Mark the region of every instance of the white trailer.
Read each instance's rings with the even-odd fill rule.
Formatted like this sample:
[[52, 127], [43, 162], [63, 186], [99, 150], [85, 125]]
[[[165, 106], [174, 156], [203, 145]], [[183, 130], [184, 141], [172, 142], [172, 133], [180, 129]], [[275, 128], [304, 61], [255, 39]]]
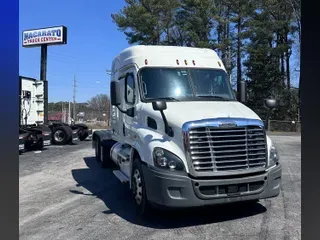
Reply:
[[[240, 103], [236, 98], [223, 64], [215, 51], [208, 49], [166, 46], [133, 46], [122, 51], [113, 61], [110, 87], [111, 107], [111, 129], [107, 131], [95, 131], [93, 135], [93, 144], [97, 160], [105, 167], [115, 166], [114, 174], [122, 182], [128, 182], [137, 206], [138, 214], [146, 214], [151, 206], [182, 207], [191, 207], [243, 201], [254, 201], [278, 196], [280, 191], [281, 177], [281, 167], [277, 151], [271, 140], [266, 134], [263, 122], [256, 113], [244, 105], [246, 101], [246, 84], [242, 81]], [[274, 101], [267, 101], [271, 108]]]
[[44, 120], [44, 89], [43, 82], [35, 79], [24, 77], [20, 77], [21, 89], [21, 97], [20, 101], [21, 107], [20, 105], [21, 112], [20, 125], [43, 124]]
[[19, 98], [20, 105], [19, 103], [19, 151], [22, 151], [36, 148], [40, 149], [53, 143], [55, 144], [62, 145], [79, 140], [80, 139], [82, 141], [92, 136], [92, 130], [88, 128], [85, 124], [74, 124], [70, 125], [62, 122], [49, 122], [49, 126], [44, 124], [44, 82], [33, 78], [21, 76], [19, 78], [20, 89]]

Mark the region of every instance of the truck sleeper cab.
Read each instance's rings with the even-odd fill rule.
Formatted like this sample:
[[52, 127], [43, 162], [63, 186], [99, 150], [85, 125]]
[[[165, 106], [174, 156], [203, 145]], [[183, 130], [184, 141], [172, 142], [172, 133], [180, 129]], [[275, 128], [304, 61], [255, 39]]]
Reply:
[[[103, 167], [109, 167], [116, 163], [117, 169], [113, 172], [121, 182], [129, 182], [139, 214], [146, 214], [151, 203], [169, 207], [190, 207], [271, 198], [279, 195], [281, 179], [281, 167], [277, 151], [271, 140], [266, 134], [263, 122], [254, 112], [236, 99], [223, 64], [215, 51], [208, 49], [166, 46], [132, 46], [123, 51], [113, 60], [110, 90], [111, 104], [110, 115], [111, 129], [107, 131], [95, 131], [93, 135], [93, 145], [96, 150], [96, 159], [102, 162]], [[246, 85], [242, 84], [241, 101], [246, 102]]]

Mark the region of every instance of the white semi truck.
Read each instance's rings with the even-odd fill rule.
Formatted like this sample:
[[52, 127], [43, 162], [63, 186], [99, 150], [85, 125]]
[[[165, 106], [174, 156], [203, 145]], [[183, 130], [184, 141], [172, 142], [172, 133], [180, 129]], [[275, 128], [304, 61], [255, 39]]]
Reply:
[[[166, 46], [139, 46], [128, 47], [113, 60], [110, 89], [111, 105], [110, 117], [111, 129], [93, 132], [93, 142], [96, 158], [105, 167], [113, 168], [113, 173], [123, 183], [128, 182], [140, 215], [148, 213], [150, 206], [183, 207], [191, 207], [245, 201], [254, 201], [278, 196], [280, 191], [281, 177], [281, 167], [277, 151], [271, 140], [266, 134], [264, 124], [257, 114], [243, 104], [247, 99], [245, 82], [241, 82], [241, 93], [238, 101], [231, 87], [230, 81], [223, 64], [215, 51], [208, 49]], [[273, 107], [275, 100], [266, 101], [266, 106]]]

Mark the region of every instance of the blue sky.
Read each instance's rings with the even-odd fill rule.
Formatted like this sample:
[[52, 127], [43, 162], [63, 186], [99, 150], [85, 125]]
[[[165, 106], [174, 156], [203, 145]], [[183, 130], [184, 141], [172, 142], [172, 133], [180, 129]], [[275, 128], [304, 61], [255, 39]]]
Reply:
[[[113, 58], [122, 50], [129, 46], [125, 37], [124, 33], [117, 30], [116, 24], [112, 22], [111, 13], [117, 13], [125, 4], [123, 0], [110, 1], [102, 0], [87, 1], [83, 0], [58, 0], [52, 1], [34, 0], [30, 1], [24, 0], [20, 0], [19, 12], [19, 31], [21, 36], [22, 31], [27, 29], [40, 28], [61, 25], [65, 25], [68, 29], [68, 45], [48, 46], [48, 53], [47, 77], [49, 84], [49, 101], [72, 101], [73, 97], [73, 77], [76, 73], [77, 85], [77, 91], [76, 96], [77, 102], [85, 102], [93, 96], [100, 93], [109, 93], [109, 81], [110, 77], [106, 73], [106, 69], [110, 69]], [[20, 71], [20, 75], [39, 79], [40, 75], [40, 47], [30, 48], [23, 48], [20, 36], [20, 55], [19, 59]]]

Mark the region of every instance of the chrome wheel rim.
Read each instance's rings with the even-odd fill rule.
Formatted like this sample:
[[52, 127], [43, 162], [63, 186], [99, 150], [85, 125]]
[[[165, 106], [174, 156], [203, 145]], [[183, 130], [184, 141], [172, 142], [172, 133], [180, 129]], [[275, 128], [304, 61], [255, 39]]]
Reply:
[[133, 192], [135, 200], [138, 205], [140, 205], [142, 201], [142, 186], [141, 177], [140, 173], [138, 169], [135, 169], [133, 177]]
[[60, 130], [58, 130], [54, 133], [54, 137], [55, 141], [59, 142], [63, 141], [63, 140], [65, 136], [64, 132]]

